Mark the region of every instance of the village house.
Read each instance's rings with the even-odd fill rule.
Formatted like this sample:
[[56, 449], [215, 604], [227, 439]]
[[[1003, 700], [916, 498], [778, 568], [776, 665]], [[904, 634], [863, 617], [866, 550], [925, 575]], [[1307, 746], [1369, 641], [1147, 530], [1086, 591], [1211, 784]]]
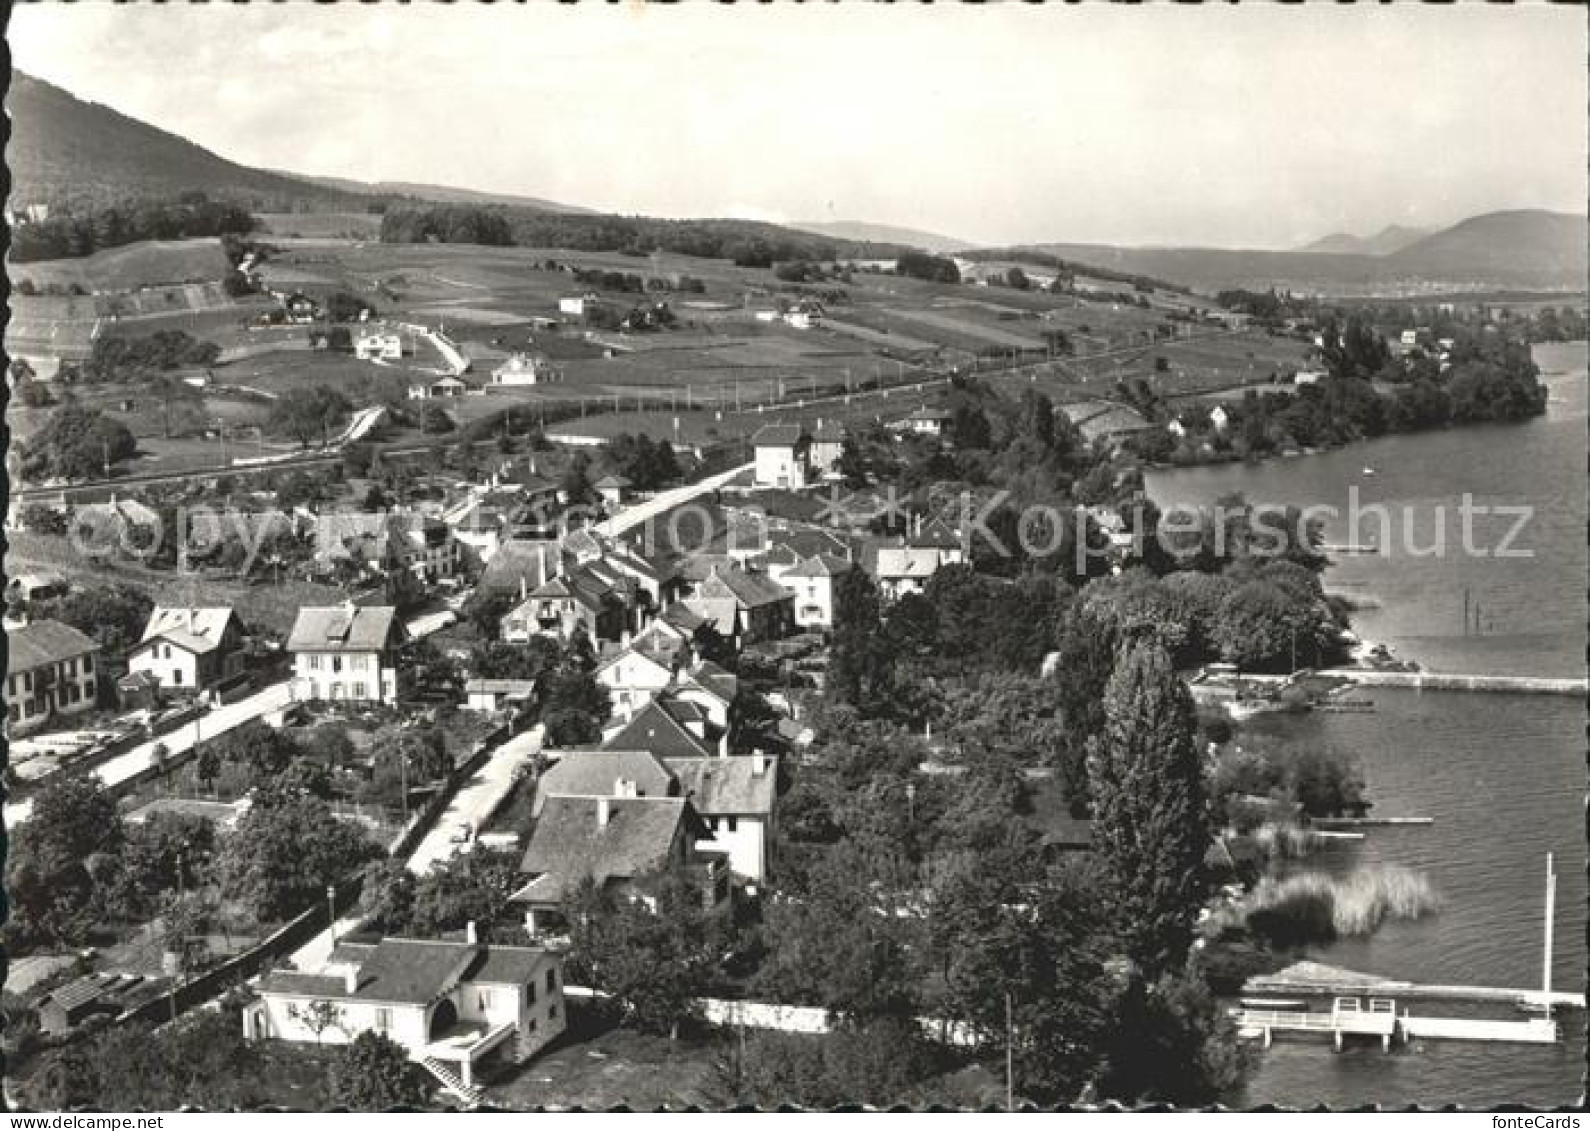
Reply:
[[421, 400], [462, 397], [471, 392], [472, 386], [457, 377], [446, 376], [428, 384], [417, 384], [409, 386], [408, 397], [412, 400]]
[[810, 445], [808, 451], [808, 461], [810, 473], [813, 477], [820, 478], [836, 475], [847, 435], [845, 428], [840, 423], [819, 419], [810, 435]]
[[833, 627], [835, 590], [838, 580], [854, 568], [851, 561], [829, 554], [819, 554], [801, 562], [784, 574], [779, 583], [794, 592], [794, 614], [796, 626], [803, 628], [829, 629]]
[[657, 658], [650, 653], [631, 646], [598, 666], [593, 674], [596, 681], [609, 690], [615, 715], [627, 718], [642, 707], [673, 682], [674, 674], [670, 664]]
[[946, 557], [946, 552], [938, 547], [900, 545], [896, 546], [878, 546], [874, 571], [881, 595], [887, 600], [896, 600], [908, 593], [923, 594], [929, 581], [943, 565], [952, 564]]
[[918, 435], [939, 438], [951, 419], [951, 415], [943, 410], [922, 406], [891, 427]]
[[346, 1044], [367, 1031], [388, 1037], [467, 1103], [480, 1098], [474, 1081], [482, 1065], [492, 1062], [523, 1063], [564, 1031], [567, 1023], [561, 957], [543, 948], [480, 944], [472, 922], [463, 941], [388, 937], [375, 944], [344, 942], [337, 945], [324, 967], [313, 973], [274, 969], [259, 979], [258, 998], [243, 1009], [243, 1035], [248, 1041], [272, 1039], [317, 1044]]
[[711, 842], [711, 831], [689, 801], [681, 797], [639, 797], [628, 782], [614, 781], [615, 790], [623, 788], [623, 797], [546, 797], [519, 868], [529, 879], [509, 900], [524, 909], [526, 930], [533, 938], [562, 926], [565, 899], [587, 879], [617, 898], [639, 901], [655, 911], [651, 885], [664, 874], [682, 877], [699, 892], [704, 907], [716, 910], [728, 900], [728, 863], [723, 853], [702, 848]]
[[754, 482], [757, 487], [783, 488], [799, 490], [807, 486], [809, 469], [808, 456], [810, 441], [801, 426], [792, 424], [770, 424], [762, 427], [751, 437], [754, 453]]
[[449, 524], [441, 518], [410, 511], [380, 512], [337, 511], [315, 516], [315, 561], [322, 570], [346, 562], [366, 571], [386, 575], [407, 570], [422, 582], [433, 583], [456, 576], [461, 563], [460, 547]]
[[294, 292], [282, 300], [287, 322], [294, 324], [309, 324], [320, 318], [320, 305], [313, 299], [301, 293]]
[[53, 571], [20, 573], [12, 577], [6, 587], [9, 601], [25, 603], [64, 596], [70, 587], [65, 574]]
[[603, 750], [645, 750], [659, 757], [708, 757], [724, 751], [724, 734], [714, 734], [708, 715], [695, 704], [676, 699], [665, 693], [647, 703], [631, 718], [608, 732], [602, 745]]
[[374, 332], [357, 335], [354, 344], [355, 357], [361, 360], [400, 361], [404, 354], [402, 338], [399, 334], [390, 332]]
[[492, 383], [501, 386], [531, 386], [550, 382], [555, 379], [550, 361], [543, 354], [515, 353], [491, 372]]
[[182, 691], [204, 691], [240, 673], [244, 664], [243, 646], [245, 633], [240, 619], [230, 607], [175, 607], [157, 606], [152, 610], [140, 642], [128, 656], [129, 673], [146, 672], [155, 677], [164, 689]]
[[293, 689], [295, 699], [394, 703], [398, 695], [396, 656], [404, 632], [392, 606], [355, 606], [350, 602], [338, 606], [301, 608], [285, 647], [294, 660]]
[[468, 679], [465, 684], [465, 705], [468, 710], [494, 713], [512, 706], [527, 706], [534, 689], [536, 681], [528, 679], [498, 678], [477, 678]]
[[765, 883], [770, 871], [770, 848], [774, 842], [778, 760], [759, 752], [740, 757], [725, 756], [665, 759], [664, 764], [677, 779], [682, 793], [701, 816], [712, 835], [696, 847], [726, 853], [731, 874], [738, 880]]
[[37, 729], [55, 720], [64, 720], [92, 709], [96, 703], [100, 645], [78, 630], [55, 620], [40, 620], [8, 631], [7, 680], [7, 711], [13, 735]]
[[574, 318], [582, 319], [595, 310], [605, 305], [605, 301], [596, 292], [587, 292], [579, 296], [569, 296], [560, 298], [558, 305], [560, 313]]
[[790, 633], [794, 625], [794, 596], [789, 590], [765, 577], [730, 567], [714, 565], [686, 603], [692, 610], [709, 622], [724, 639], [733, 642], [735, 647], [782, 638]]
[[606, 506], [614, 509], [618, 508], [628, 497], [631, 481], [620, 475], [606, 475], [592, 486]]
[[640, 587], [631, 579], [598, 559], [561, 567], [559, 573], [528, 594], [505, 615], [501, 623], [501, 638], [508, 643], [526, 643], [533, 635], [544, 635], [566, 642], [581, 628], [594, 641], [618, 641], [634, 628], [643, 604]]

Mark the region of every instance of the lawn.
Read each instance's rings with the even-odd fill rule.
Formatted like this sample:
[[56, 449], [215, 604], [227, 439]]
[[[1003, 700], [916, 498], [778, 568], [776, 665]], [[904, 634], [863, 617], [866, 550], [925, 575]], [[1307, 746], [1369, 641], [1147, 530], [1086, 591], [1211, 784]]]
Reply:
[[487, 1088], [486, 1105], [517, 1110], [532, 1108], [606, 1110], [622, 1107], [635, 1111], [720, 1107], [727, 1101], [718, 1084], [718, 1064], [724, 1045], [711, 1037], [675, 1040], [618, 1029], [594, 1030], [580, 1021], [583, 1011], [573, 1006], [569, 1014], [574, 1027], [549, 1051]]
[[306, 213], [261, 213], [257, 214], [264, 227], [259, 236], [268, 242], [270, 237], [301, 238], [378, 239], [382, 216], [365, 212], [310, 212]]

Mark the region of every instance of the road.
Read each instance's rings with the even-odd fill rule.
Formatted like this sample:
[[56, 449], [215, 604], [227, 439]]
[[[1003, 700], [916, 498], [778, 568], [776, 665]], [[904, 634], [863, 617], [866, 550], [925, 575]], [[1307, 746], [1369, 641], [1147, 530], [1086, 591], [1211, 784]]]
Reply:
[[597, 533], [607, 537], [617, 537], [636, 527], [651, 521], [675, 507], [718, 489], [736, 477], [753, 469], [754, 464], [748, 463], [688, 485], [660, 492], [651, 499], [629, 507], [594, 527]]
[[[453, 856], [462, 847], [451, 839], [460, 824], [467, 822], [477, 831], [503, 802], [512, 786], [518, 770], [532, 760], [542, 745], [544, 729], [538, 725], [508, 741], [496, 750], [477, 774], [459, 790], [428, 835], [420, 842], [406, 862], [410, 871], [419, 876], [436, 864]], [[292, 965], [302, 971], [315, 971], [324, 966], [334, 947], [333, 937], [342, 938], [359, 927], [361, 916], [354, 914], [339, 918], [333, 927], [319, 933], [291, 955]]]
[[[287, 704], [291, 699], [290, 682], [283, 681], [268, 686], [248, 697], [215, 709], [192, 722], [133, 748], [109, 760], [94, 771], [107, 788], [115, 788], [152, 766], [156, 747], [163, 745], [167, 751], [167, 765], [173, 765], [184, 760], [201, 739], [208, 740]], [[30, 816], [32, 801], [24, 800], [6, 806], [4, 812], [6, 826], [13, 829]]]
[[477, 774], [458, 791], [429, 834], [421, 841], [407, 861], [408, 869], [417, 875], [425, 873], [435, 863], [446, 860], [456, 853], [460, 846], [451, 839], [461, 824], [467, 823], [477, 833], [506, 797], [519, 770], [530, 762], [541, 749], [544, 731], [538, 724], [505, 743], [495, 751]]

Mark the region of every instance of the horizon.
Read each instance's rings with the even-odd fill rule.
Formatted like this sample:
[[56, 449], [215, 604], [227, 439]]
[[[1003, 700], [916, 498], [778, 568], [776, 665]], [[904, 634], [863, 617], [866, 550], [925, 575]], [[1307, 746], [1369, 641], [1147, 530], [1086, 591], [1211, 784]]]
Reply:
[[[1586, 22], [1574, 9], [1220, 9], [1218, 18], [1199, 9], [912, 9], [602, 9], [163, 8], [23, 6], [13, 15], [13, 67], [245, 165], [307, 176], [404, 182], [528, 197], [610, 213], [756, 220], [788, 225], [843, 222], [907, 228], [987, 246], [1054, 243], [1235, 250], [1294, 250], [1334, 234], [1370, 237], [1392, 225], [1438, 230], [1485, 212], [1539, 210], [1585, 215]], [[1393, 65], [1417, 98], [1388, 112], [1379, 94]], [[1171, 200], [1156, 191], [1168, 169], [1181, 191]], [[180, 40], [188, 63], [173, 75], [168, 56]], [[464, 112], [496, 98], [507, 114]], [[501, 142], [520, 121], [530, 127], [516, 145]], [[532, 54], [520, 52], [525, 28], [535, 28]]]

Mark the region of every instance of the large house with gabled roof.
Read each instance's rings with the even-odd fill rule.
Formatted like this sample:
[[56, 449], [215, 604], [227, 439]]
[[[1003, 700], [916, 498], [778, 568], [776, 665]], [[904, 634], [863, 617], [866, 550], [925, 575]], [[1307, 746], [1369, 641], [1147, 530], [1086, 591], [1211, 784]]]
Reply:
[[579, 797], [547, 797], [532, 829], [520, 869], [529, 879], [509, 900], [524, 909], [526, 929], [533, 937], [561, 926], [565, 902], [587, 879], [617, 898], [635, 900], [655, 908], [652, 884], [668, 874], [682, 877], [699, 891], [704, 906], [715, 910], [728, 900], [728, 864], [723, 854], [702, 849], [712, 832], [688, 800], [681, 797], [642, 797], [615, 780], [614, 789], [626, 788], [623, 796]]
[[770, 578], [727, 566], [714, 565], [685, 602], [691, 609], [711, 623], [721, 636], [738, 646], [782, 638], [790, 633], [794, 625], [793, 594]]
[[300, 608], [286, 646], [294, 661], [293, 688], [295, 699], [395, 703], [398, 693], [396, 655], [403, 639], [403, 629], [392, 606], [356, 606], [350, 602], [337, 606]]
[[242, 670], [244, 633], [239, 616], [229, 607], [180, 607], [158, 606], [151, 611], [140, 642], [128, 656], [129, 673], [147, 672], [168, 690], [202, 692]]
[[366, 1031], [386, 1035], [466, 1103], [481, 1098], [474, 1077], [489, 1062], [523, 1063], [566, 1029], [561, 958], [553, 951], [537, 947], [488, 945], [478, 942], [471, 923], [463, 941], [387, 937], [374, 944], [344, 942], [337, 945], [325, 965], [315, 973], [274, 969], [259, 979], [256, 999], [243, 1009], [244, 1039], [344, 1045]]
[[85, 634], [61, 622], [44, 619], [8, 631], [7, 680], [7, 712], [12, 731], [19, 734], [40, 727], [53, 718], [73, 716], [92, 709], [96, 703], [99, 673], [99, 645]]

